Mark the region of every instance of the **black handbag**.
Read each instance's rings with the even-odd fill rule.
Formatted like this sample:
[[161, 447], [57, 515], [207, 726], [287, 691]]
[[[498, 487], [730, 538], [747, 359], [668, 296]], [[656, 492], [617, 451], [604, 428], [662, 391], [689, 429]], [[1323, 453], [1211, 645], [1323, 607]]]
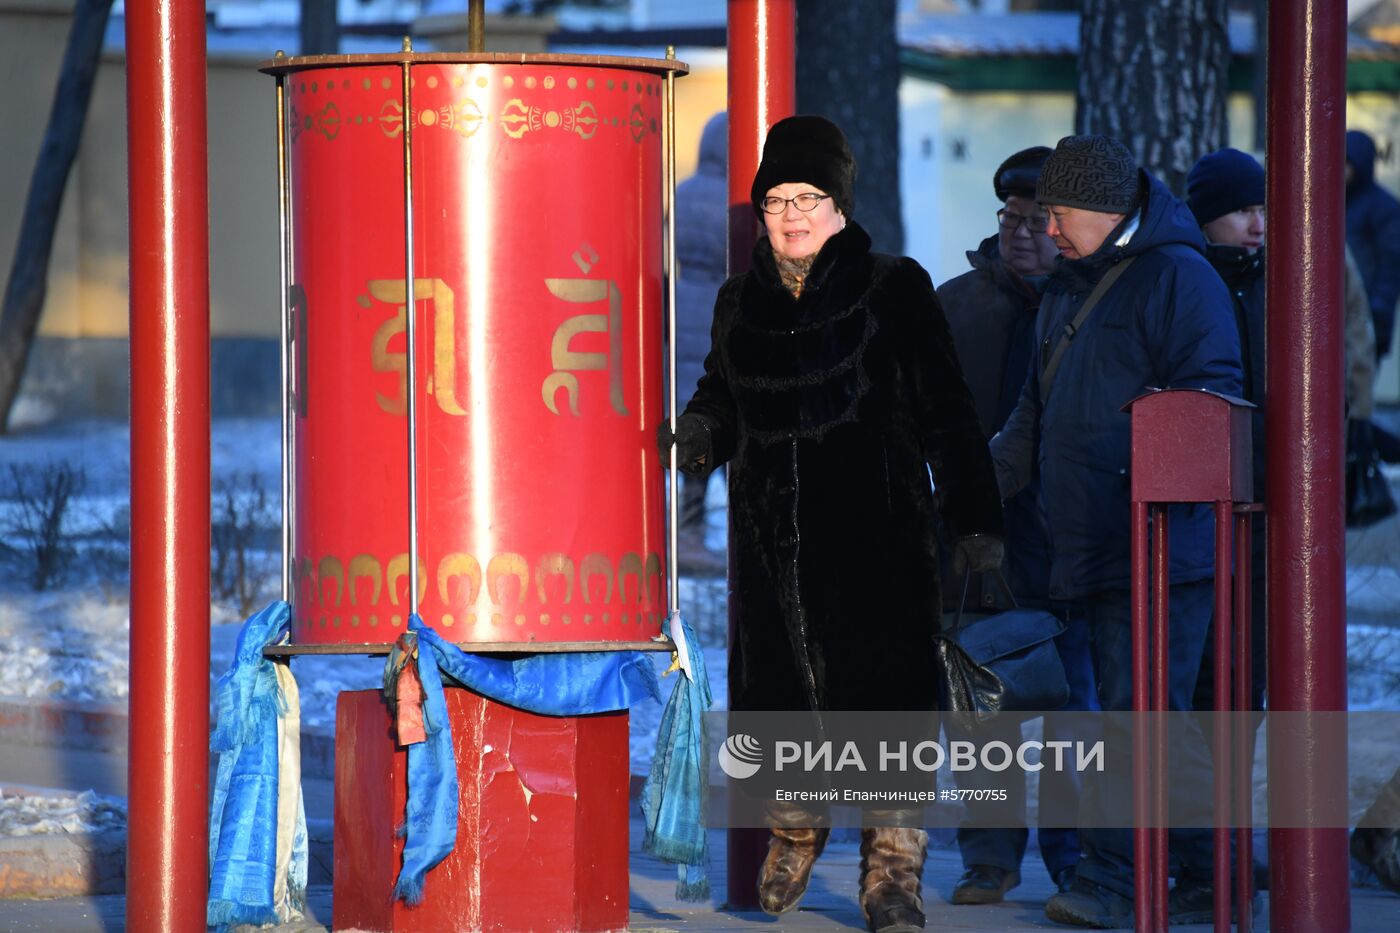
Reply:
[[[1057, 710], [1068, 702], [1070, 690], [1054, 638], [1066, 630], [1063, 622], [1050, 612], [1018, 608], [989, 615], [965, 616], [964, 612], [970, 572], [963, 578], [963, 598], [952, 627], [935, 635], [936, 656], [941, 676], [940, 692], [944, 711], [975, 714], [978, 721], [1000, 713]], [[993, 573], [1014, 607], [1016, 601], [999, 569]]]
[[1368, 419], [1352, 419], [1348, 424], [1345, 482], [1345, 523], [1348, 528], [1365, 528], [1396, 514], [1397, 509], [1388, 481], [1381, 470], [1381, 462], [1375, 443], [1373, 426]]

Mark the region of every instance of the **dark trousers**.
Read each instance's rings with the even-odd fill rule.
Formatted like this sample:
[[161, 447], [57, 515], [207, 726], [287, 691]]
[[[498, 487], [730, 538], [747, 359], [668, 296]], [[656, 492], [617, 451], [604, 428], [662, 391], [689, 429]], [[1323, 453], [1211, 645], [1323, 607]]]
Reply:
[[[964, 866], [983, 865], [1010, 871], [1019, 870], [1028, 844], [1026, 780], [1019, 768], [998, 772], [973, 772], [970, 781], [959, 780], [959, 786], [1006, 790], [1008, 799], [999, 803], [971, 802], [966, 803], [974, 821], [983, 825], [959, 827], [957, 838]], [[1088, 627], [1082, 620], [1067, 620], [1066, 630], [1055, 640], [1071, 691], [1065, 710], [1098, 710]], [[1070, 828], [1037, 828], [1037, 842], [1045, 867], [1052, 877], [1077, 862], [1081, 848], [1077, 830]], [[970, 740], [982, 743], [999, 740], [1014, 747], [1022, 740], [1019, 722], [1010, 718], [993, 720], [971, 734], [952, 726], [954, 719], [944, 721], [951, 740]], [[1038, 795], [1043, 809], [1047, 801], [1078, 801], [1080, 779], [1072, 770], [1041, 770]], [[1085, 740], [1064, 721], [1052, 714], [1044, 717], [1044, 740]], [[994, 827], [985, 825], [992, 822], [1004, 824]]]
[[[1104, 828], [1103, 814], [1132, 814], [1133, 794], [1131, 756], [1133, 733], [1126, 719], [1115, 717], [1104, 721], [1105, 770], [1086, 773], [1081, 810], [1091, 817], [1080, 831], [1082, 852], [1077, 875], [1130, 898], [1134, 892], [1134, 868], [1132, 831], [1124, 828]], [[1069, 617], [1083, 619], [1089, 630], [1098, 678], [1098, 698], [1104, 711], [1132, 710], [1131, 600], [1128, 590], [1105, 591], [1073, 605]], [[1170, 586], [1168, 706], [1171, 711], [1190, 711], [1213, 609], [1213, 580]], [[1210, 794], [1209, 742], [1192, 723], [1180, 741], [1172, 741], [1173, 775], [1198, 775], [1196, 780], [1172, 780], [1170, 802], [1190, 803], [1189, 795]], [[1208, 829], [1171, 829], [1168, 834], [1170, 857], [1178, 883], [1188, 878], [1209, 884], [1212, 858], [1211, 837]]]

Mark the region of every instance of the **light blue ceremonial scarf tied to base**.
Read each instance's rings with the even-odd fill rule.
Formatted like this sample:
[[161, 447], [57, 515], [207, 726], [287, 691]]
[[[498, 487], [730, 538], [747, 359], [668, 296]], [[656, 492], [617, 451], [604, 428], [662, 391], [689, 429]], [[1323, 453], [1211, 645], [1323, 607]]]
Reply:
[[456, 764], [442, 681], [442, 675], [494, 701], [541, 715], [574, 716], [623, 710], [649, 698], [660, 702], [660, 691], [654, 668], [645, 653], [632, 651], [541, 654], [513, 661], [467, 653], [438, 636], [416, 613], [409, 618], [408, 629], [417, 635], [418, 653], [417, 668], [423, 692], [422, 707], [426, 741], [408, 746], [408, 779], [403, 864], [393, 895], [412, 905], [422, 901], [426, 874], [453, 850], [457, 831], [458, 791]]
[[707, 901], [711, 893], [706, 867], [708, 855], [706, 823], [708, 788], [702, 714], [710, 707], [712, 699], [701, 646], [690, 627], [676, 611], [669, 620], [671, 637], [677, 648], [678, 677], [662, 715], [652, 767], [642, 791], [641, 804], [645, 824], [644, 851], [677, 865], [676, 898], [685, 901]]
[[288, 602], [278, 600], [247, 619], [240, 632], [233, 663], [217, 684], [215, 728], [211, 737], [211, 748], [219, 757], [210, 821], [210, 883], [206, 919], [210, 926], [277, 923], [302, 917], [307, 876], [307, 840], [303, 806], [294, 807], [296, 825], [281, 828], [291, 834], [291, 853], [285, 878], [276, 878], [278, 838], [279, 720], [288, 715], [288, 701], [278, 683], [275, 662], [262, 656], [262, 649], [280, 639], [286, 632], [291, 612]]

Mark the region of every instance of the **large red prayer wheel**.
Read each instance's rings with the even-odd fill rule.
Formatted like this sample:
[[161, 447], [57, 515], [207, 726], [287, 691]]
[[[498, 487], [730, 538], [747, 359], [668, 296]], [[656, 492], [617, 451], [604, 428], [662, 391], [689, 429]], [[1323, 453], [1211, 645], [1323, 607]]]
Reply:
[[[403, 630], [411, 607], [406, 315], [414, 314], [418, 594], [423, 620], [452, 641], [484, 648], [619, 647], [658, 636], [666, 613], [663, 476], [654, 449], [654, 430], [665, 416], [662, 387], [662, 144], [666, 71], [685, 69], [675, 61], [547, 55], [407, 53], [280, 59], [263, 68], [284, 80], [290, 190], [294, 509], [292, 576], [296, 644], [346, 645], [391, 643]], [[405, 151], [412, 166], [413, 297], [405, 300]], [[411, 62], [410, 114], [403, 113], [403, 62]]]

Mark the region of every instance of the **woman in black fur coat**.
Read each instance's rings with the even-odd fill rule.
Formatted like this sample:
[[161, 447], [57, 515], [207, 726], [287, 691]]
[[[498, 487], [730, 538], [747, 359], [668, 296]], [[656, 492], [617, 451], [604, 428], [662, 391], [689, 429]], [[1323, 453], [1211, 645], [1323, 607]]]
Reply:
[[[851, 219], [855, 163], [840, 129], [822, 117], [797, 115], [771, 128], [750, 195], [768, 233], [755, 246], [751, 271], [728, 280], [719, 291], [705, 371], [674, 432], [678, 466], [696, 476], [729, 462], [733, 596], [740, 612], [729, 664], [730, 708], [737, 710], [933, 710], [938, 696], [933, 641], [940, 613], [936, 515], [958, 536], [962, 562], [979, 571], [1001, 565], [1001, 503], [988, 450], [929, 275], [913, 260], [872, 253], [870, 237]], [[920, 829], [864, 830], [861, 904], [874, 931], [923, 928], [918, 882], [925, 836]], [[763, 909], [776, 914], [797, 906], [826, 831], [776, 826], [759, 883]], [[664, 424], [659, 441], [666, 460], [673, 437]]]

